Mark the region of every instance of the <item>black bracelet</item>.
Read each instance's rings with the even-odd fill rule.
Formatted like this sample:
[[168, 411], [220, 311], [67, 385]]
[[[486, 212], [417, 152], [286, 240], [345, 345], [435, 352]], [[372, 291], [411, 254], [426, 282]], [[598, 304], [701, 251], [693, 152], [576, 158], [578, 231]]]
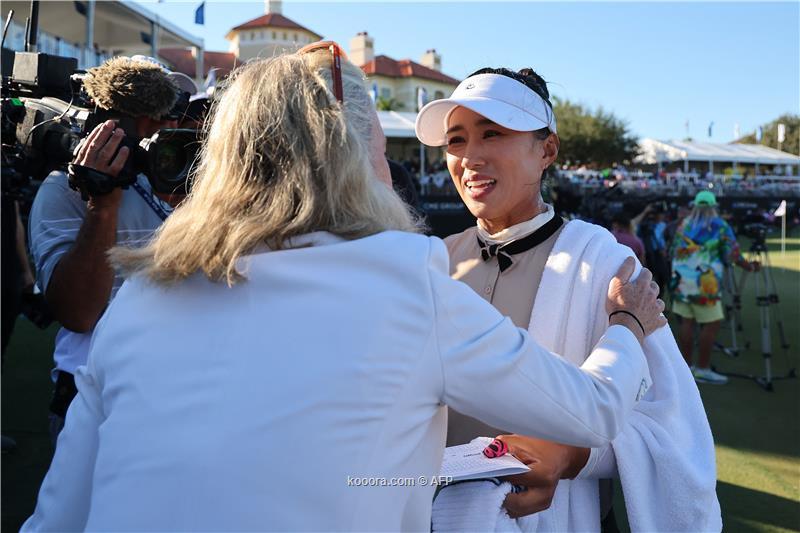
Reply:
[[613, 312], [609, 315], [609, 319], [615, 315], [621, 313], [626, 314], [633, 318], [639, 326], [641, 328], [643, 335], [647, 336], [644, 328], [642, 324], [636, 316], [632, 313], [628, 311], [624, 310], [618, 310]]

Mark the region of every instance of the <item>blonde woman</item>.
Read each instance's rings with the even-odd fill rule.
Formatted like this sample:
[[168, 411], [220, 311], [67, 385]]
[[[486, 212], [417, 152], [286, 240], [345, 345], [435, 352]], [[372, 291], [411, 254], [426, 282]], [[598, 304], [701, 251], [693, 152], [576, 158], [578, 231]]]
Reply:
[[444, 243], [415, 233], [416, 222], [389, 186], [383, 135], [361, 74], [332, 43], [306, 52], [248, 64], [237, 72], [214, 111], [190, 197], [165, 223], [150, 246], [137, 251], [117, 249], [112, 258], [130, 276], [98, 327], [88, 365], [75, 376], [80, 392], [72, 406], [35, 511], [23, 530], [428, 530], [433, 489], [429, 480], [439, 472], [445, 436], [446, 404], [496, 425], [579, 445], [600, 445], [615, 437], [649, 372], [639, 343], [663, 323], [648, 279], [628, 283], [633, 267], [629, 263], [609, 289], [608, 306], [612, 324], [581, 370], [540, 348], [467, 287], [449, 279]]

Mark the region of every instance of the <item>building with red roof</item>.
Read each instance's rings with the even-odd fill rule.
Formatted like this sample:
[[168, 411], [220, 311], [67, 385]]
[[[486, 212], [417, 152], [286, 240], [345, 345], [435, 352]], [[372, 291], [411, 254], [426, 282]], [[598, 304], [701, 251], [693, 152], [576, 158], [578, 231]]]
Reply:
[[230, 42], [229, 51], [237, 57], [240, 63], [256, 57], [271, 57], [281, 53], [294, 51], [307, 44], [321, 40], [321, 35], [295, 22], [282, 14], [282, 2], [278, 0], [266, 0], [265, 5], [265, 14], [232, 28], [225, 37]]
[[217, 52], [205, 51], [203, 55], [202, 67], [203, 71], [199, 76], [197, 73], [197, 59], [195, 49], [175, 48], [160, 48], [158, 51], [159, 59], [165, 63], [170, 69], [177, 72], [181, 72], [196, 80], [205, 80], [212, 69], [217, 69], [216, 74], [218, 80], [228, 75], [235, 67], [238, 63], [236, 56], [232, 53], [226, 52]]
[[441, 72], [441, 55], [431, 48], [425, 52], [419, 62], [408, 59], [397, 60], [385, 55], [374, 56], [374, 39], [365, 32], [359, 32], [350, 42], [350, 60], [361, 68], [368, 77], [373, 90], [376, 94], [379, 108], [413, 112], [417, 111], [420, 103], [449, 96], [460, 81]]

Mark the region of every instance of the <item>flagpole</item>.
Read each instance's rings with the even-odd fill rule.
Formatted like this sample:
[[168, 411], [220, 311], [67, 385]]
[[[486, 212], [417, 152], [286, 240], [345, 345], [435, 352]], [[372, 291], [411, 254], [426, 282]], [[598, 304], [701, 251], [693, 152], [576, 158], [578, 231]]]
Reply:
[[781, 201], [778, 207], [773, 214], [775, 216], [780, 216], [782, 219], [782, 226], [781, 249], [781, 254], [782, 258], [785, 258], [786, 229], [787, 203], [785, 199]]
[[782, 234], [781, 251], [781, 255], [782, 259], [785, 259], [786, 241], [786, 213], [784, 212], [782, 219]]

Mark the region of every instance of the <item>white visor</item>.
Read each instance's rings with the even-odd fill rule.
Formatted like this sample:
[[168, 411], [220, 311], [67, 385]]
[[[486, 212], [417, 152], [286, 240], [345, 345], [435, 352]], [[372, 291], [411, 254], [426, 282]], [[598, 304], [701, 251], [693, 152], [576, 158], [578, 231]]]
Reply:
[[479, 74], [468, 78], [461, 82], [449, 98], [432, 101], [421, 109], [416, 120], [415, 129], [417, 137], [423, 144], [431, 146], [442, 146], [446, 144], [447, 121], [452, 110], [459, 106], [465, 107], [506, 128], [517, 131], [534, 131], [545, 127], [556, 133], [556, 120], [552, 110], [543, 98], [524, 84], [507, 76], [496, 74]]

